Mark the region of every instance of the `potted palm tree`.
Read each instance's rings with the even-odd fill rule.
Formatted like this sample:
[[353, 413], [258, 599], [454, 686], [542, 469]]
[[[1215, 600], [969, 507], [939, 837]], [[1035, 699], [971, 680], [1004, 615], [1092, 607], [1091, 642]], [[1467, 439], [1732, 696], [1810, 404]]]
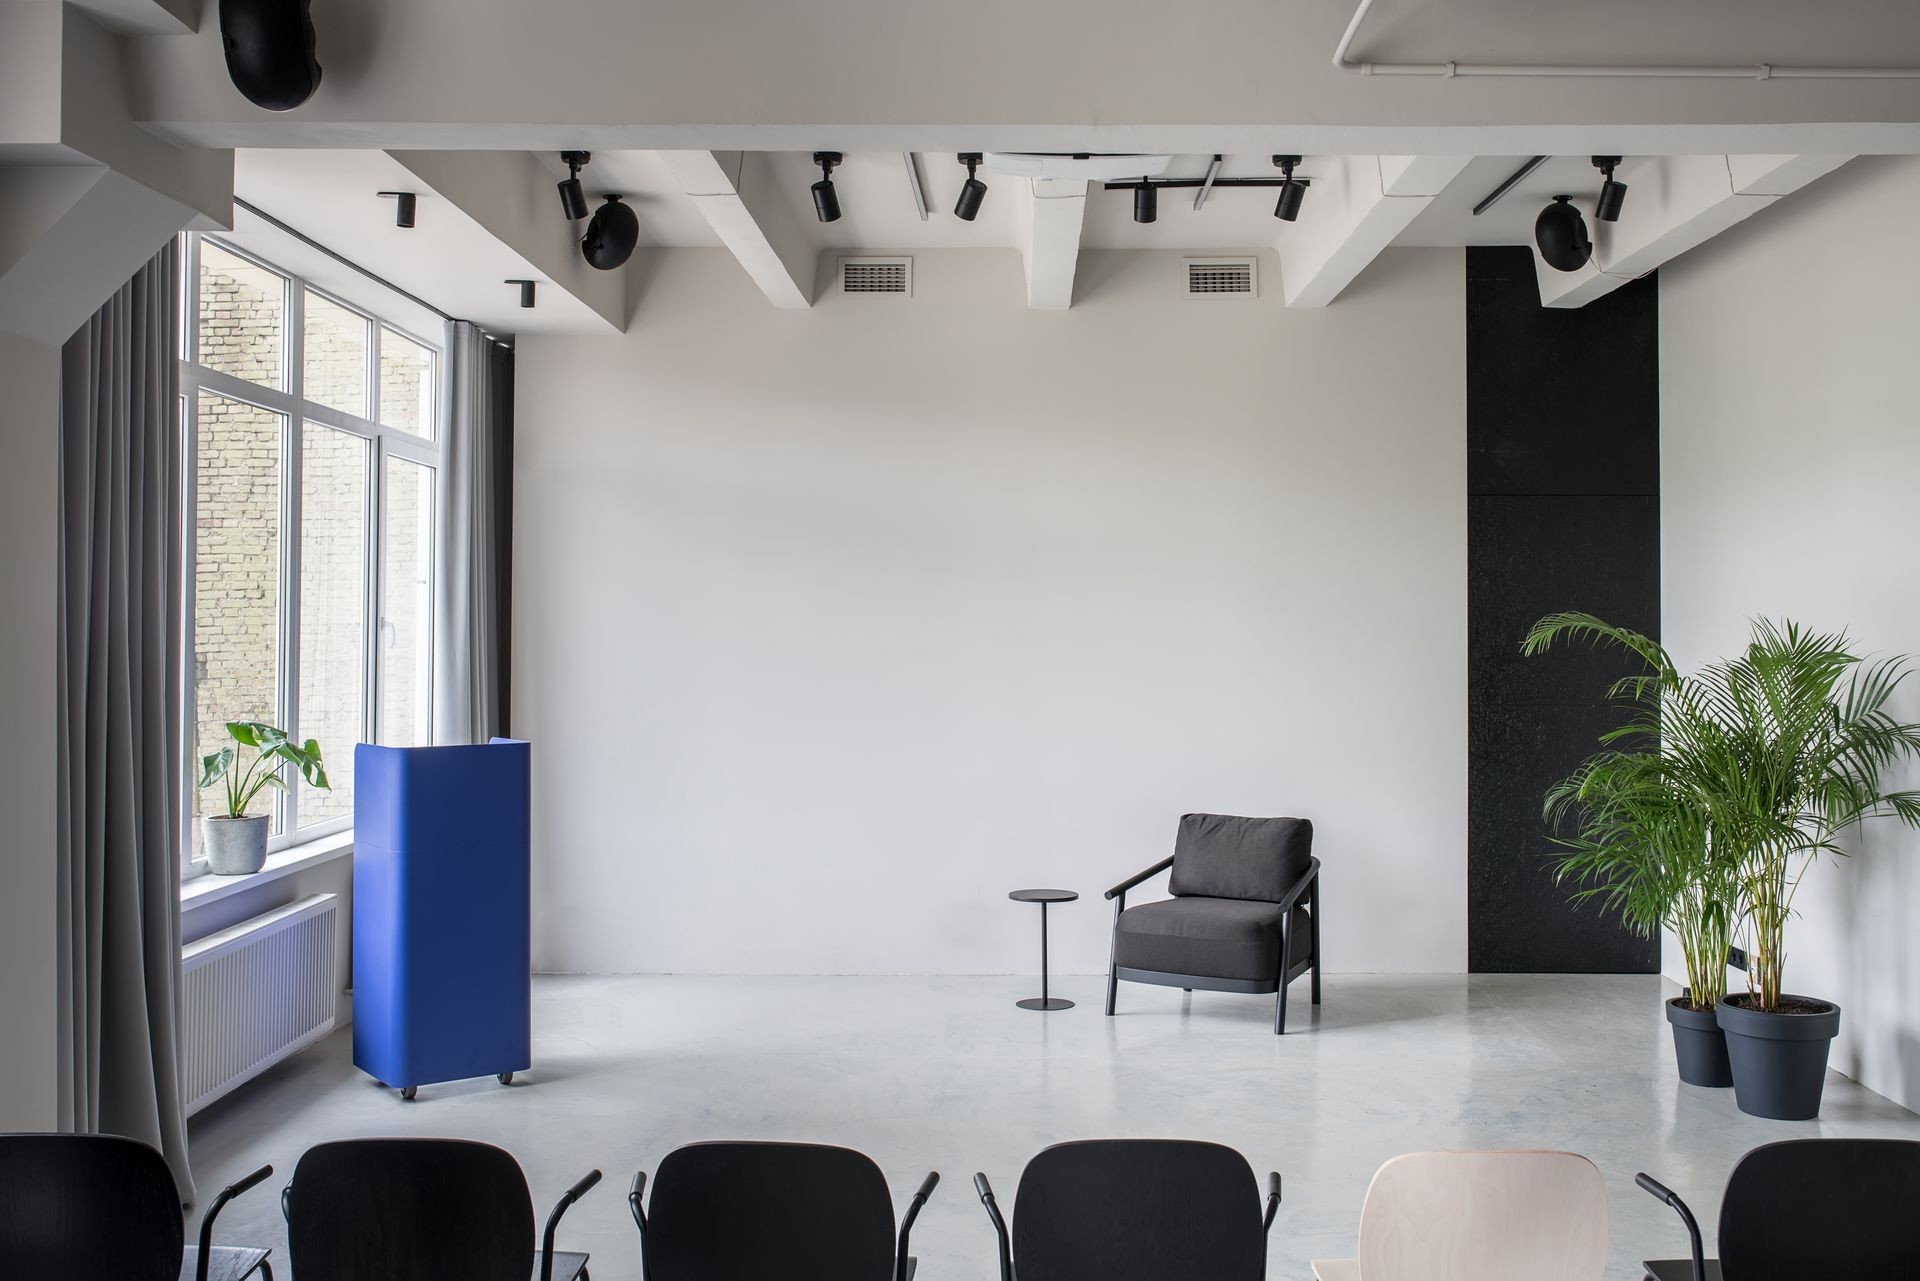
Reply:
[[1716, 820], [1738, 834], [1742, 932], [1749, 956], [1748, 991], [1727, 997], [1716, 1013], [1728, 1040], [1738, 1105], [1747, 1113], [1779, 1119], [1809, 1119], [1818, 1115], [1830, 1043], [1838, 1031], [1841, 1009], [1830, 1001], [1784, 991], [1785, 931], [1803, 875], [1824, 855], [1846, 855], [1838, 838], [1873, 817], [1893, 817], [1910, 826], [1920, 826], [1920, 792], [1884, 789], [1880, 779], [1892, 765], [1920, 754], [1920, 726], [1899, 722], [1886, 708], [1909, 670], [1904, 655], [1869, 662], [1857, 654], [1845, 633], [1812, 633], [1793, 623], [1758, 621], [1744, 653], [1704, 669], [1700, 684], [1722, 729], [1724, 761]]
[[[1562, 614], [1543, 619], [1528, 638], [1527, 653], [1538, 652], [1562, 635], [1611, 642], [1638, 653], [1651, 670], [1615, 687], [1638, 701], [1655, 700], [1660, 711], [1649, 721], [1644, 711], [1616, 735], [1645, 737], [1656, 727], [1661, 765], [1644, 767], [1679, 789], [1703, 822], [1708, 876], [1748, 954], [1748, 990], [1713, 1001], [1714, 1020], [1725, 1035], [1737, 1105], [1750, 1114], [1780, 1119], [1810, 1119], [1818, 1114], [1830, 1044], [1839, 1029], [1840, 1008], [1831, 1001], [1784, 992], [1785, 930], [1801, 878], [1823, 854], [1844, 855], [1840, 837], [1870, 818], [1889, 816], [1920, 827], [1920, 792], [1886, 790], [1880, 780], [1892, 765], [1920, 754], [1920, 726], [1898, 722], [1886, 709], [1909, 668], [1904, 656], [1865, 662], [1842, 633], [1812, 633], [1793, 623], [1754, 622], [1750, 644], [1738, 655], [1682, 677], [1657, 643], [1584, 614]], [[1691, 989], [1706, 973], [1696, 970], [1692, 945], [1683, 935]], [[1695, 942], [1710, 948], [1704, 931]]]
[[1688, 751], [1663, 752], [1660, 745], [1696, 742], [1705, 728], [1697, 718], [1697, 704], [1664, 649], [1645, 636], [1582, 614], [1560, 614], [1541, 620], [1528, 635], [1523, 652], [1537, 655], [1562, 637], [1612, 643], [1641, 658], [1648, 671], [1616, 683], [1610, 692], [1632, 708], [1626, 723], [1601, 738], [1606, 747], [1548, 792], [1544, 812], [1550, 828], [1574, 834], [1554, 838], [1564, 851], [1556, 861], [1556, 878], [1577, 885], [1576, 900], [1597, 900], [1645, 938], [1669, 928], [1678, 940], [1688, 982], [1681, 996], [1665, 1002], [1681, 1081], [1697, 1086], [1725, 1087], [1733, 1083], [1724, 1037], [1715, 1008], [1725, 993], [1728, 951], [1739, 891], [1734, 864], [1714, 838], [1710, 809], [1688, 770], [1699, 758]]
[[227, 746], [201, 756], [197, 788], [204, 791], [223, 781], [223, 813], [205, 815], [201, 821], [209, 871], [221, 875], [243, 875], [260, 871], [264, 864], [270, 814], [249, 814], [249, 808], [264, 789], [288, 790], [282, 767], [292, 765], [312, 788], [329, 789], [319, 744], [313, 739], [297, 745], [285, 731], [261, 722], [226, 722], [225, 729], [236, 745], [253, 751], [243, 770], [237, 746]]

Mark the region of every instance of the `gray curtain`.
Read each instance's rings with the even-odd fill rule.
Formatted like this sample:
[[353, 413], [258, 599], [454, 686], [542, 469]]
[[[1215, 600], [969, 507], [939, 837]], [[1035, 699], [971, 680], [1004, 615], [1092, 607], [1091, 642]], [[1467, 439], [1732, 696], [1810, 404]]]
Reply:
[[179, 1080], [180, 882], [182, 695], [182, 445], [177, 393], [179, 255], [172, 244], [123, 286], [64, 346], [61, 406], [61, 568], [59, 588], [58, 901], [62, 1125], [68, 1129], [138, 1137], [163, 1151], [186, 1201], [193, 1197]]
[[439, 574], [436, 588], [434, 742], [441, 744], [475, 743], [507, 732], [507, 689], [511, 503], [512, 353], [467, 321], [448, 323], [441, 402], [445, 461], [439, 481]]

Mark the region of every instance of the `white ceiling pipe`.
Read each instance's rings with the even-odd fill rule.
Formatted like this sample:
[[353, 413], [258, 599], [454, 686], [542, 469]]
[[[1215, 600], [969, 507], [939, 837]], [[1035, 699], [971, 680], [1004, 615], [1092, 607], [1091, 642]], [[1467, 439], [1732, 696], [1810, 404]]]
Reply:
[[1435, 63], [1388, 63], [1350, 60], [1350, 49], [1375, 0], [1361, 0], [1333, 55], [1333, 63], [1342, 71], [1362, 75], [1466, 77], [1636, 77], [1754, 79], [1920, 79], [1920, 66], [1872, 67], [1800, 66], [1770, 64], [1664, 65], [1493, 64], [1446, 61]]

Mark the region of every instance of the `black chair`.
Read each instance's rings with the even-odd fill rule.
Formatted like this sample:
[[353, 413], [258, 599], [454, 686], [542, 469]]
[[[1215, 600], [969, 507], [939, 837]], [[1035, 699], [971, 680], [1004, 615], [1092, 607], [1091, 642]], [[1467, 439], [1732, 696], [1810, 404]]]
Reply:
[[1639, 1186], [1678, 1212], [1690, 1236], [1691, 1259], [1645, 1261], [1646, 1277], [1661, 1281], [1799, 1281], [1818, 1276], [1844, 1281], [1909, 1281], [1920, 1276], [1920, 1223], [1914, 1216], [1920, 1200], [1920, 1141], [1881, 1139], [1800, 1139], [1767, 1144], [1745, 1153], [1729, 1176], [1718, 1221], [1720, 1261], [1705, 1260], [1699, 1224], [1681, 1198], [1643, 1172], [1635, 1177]]
[[860, 1281], [911, 1281], [917, 1261], [908, 1254], [911, 1228], [940, 1177], [931, 1171], [912, 1197], [895, 1238], [892, 1200], [883, 1174], [870, 1158], [849, 1148], [803, 1143], [723, 1141], [688, 1144], [669, 1153], [656, 1172], [650, 1206], [641, 1205], [648, 1176], [636, 1173], [628, 1200], [642, 1243], [642, 1274], [646, 1281]]
[[217, 1195], [203, 1218], [197, 1247], [186, 1249], [178, 1188], [163, 1156], [147, 1144], [119, 1136], [34, 1133], [0, 1135], [0, 1277], [130, 1281], [238, 1281], [255, 1273], [270, 1281], [269, 1250], [213, 1245], [213, 1222], [228, 1202], [271, 1176], [272, 1166], [262, 1167]]
[[466, 1140], [379, 1138], [330, 1142], [304, 1153], [282, 1198], [293, 1270], [302, 1281], [530, 1281], [589, 1281], [586, 1254], [555, 1251], [555, 1234], [564, 1212], [602, 1178], [593, 1170], [563, 1194], [548, 1219], [540, 1249], [533, 1250], [533, 1205], [525, 1176], [513, 1156], [498, 1147]]
[[1205, 1142], [1157, 1139], [1107, 1139], [1064, 1143], [1044, 1149], [1028, 1162], [1018, 1185], [1011, 1238], [985, 1173], [975, 1174], [975, 1186], [998, 1236], [1001, 1281], [1164, 1281], [1168, 1278], [1204, 1278], [1208, 1281], [1263, 1281], [1267, 1238], [1281, 1198], [1279, 1173], [1270, 1173], [1264, 1215], [1251, 1166], [1232, 1148]]
[[[1235, 993], [1276, 994], [1274, 1031], [1285, 1033], [1288, 983], [1311, 970], [1313, 1005], [1321, 1003], [1318, 860], [1311, 856], [1312, 824], [1305, 819], [1188, 814], [1181, 818], [1174, 855], [1105, 892], [1115, 903], [1106, 1013], [1114, 1015], [1119, 980]], [[1127, 908], [1126, 892], [1170, 867], [1171, 899]]]

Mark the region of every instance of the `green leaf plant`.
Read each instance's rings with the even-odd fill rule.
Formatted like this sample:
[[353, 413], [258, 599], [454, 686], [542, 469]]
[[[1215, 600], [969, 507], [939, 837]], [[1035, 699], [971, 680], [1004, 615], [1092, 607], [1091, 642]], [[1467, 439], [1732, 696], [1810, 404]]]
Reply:
[[1601, 737], [1605, 749], [1548, 792], [1545, 812], [1558, 829], [1574, 828], [1555, 867], [1560, 878], [1580, 884], [1575, 898], [1598, 897], [1643, 935], [1664, 924], [1673, 929], [1685, 957], [1690, 994], [1697, 1009], [1723, 998], [1727, 943], [1737, 936], [1747, 949], [1749, 1000], [1753, 1008], [1774, 1012], [1781, 1004], [1785, 930], [1801, 878], [1822, 854], [1845, 855], [1840, 836], [1869, 818], [1890, 816], [1920, 827], [1920, 792], [1885, 790], [1880, 779], [1891, 766], [1920, 754], [1920, 726], [1897, 721], [1886, 709], [1909, 669], [1906, 657], [1863, 660], [1844, 633], [1814, 633], [1792, 622], [1755, 621], [1744, 651], [1684, 676], [1658, 642], [1584, 613], [1544, 617], [1529, 633], [1522, 652], [1540, 654], [1561, 639], [1616, 646], [1639, 658], [1647, 670], [1616, 682], [1610, 694], [1631, 709], [1625, 724]]
[[292, 765], [310, 786], [326, 791], [330, 788], [317, 740], [311, 739], [297, 745], [285, 731], [261, 722], [229, 721], [224, 728], [239, 748], [253, 749], [245, 768], [239, 768], [241, 753], [232, 745], [201, 756], [196, 789], [203, 791], [223, 782], [225, 818], [245, 818], [248, 808], [263, 789], [289, 790], [282, 767]]

